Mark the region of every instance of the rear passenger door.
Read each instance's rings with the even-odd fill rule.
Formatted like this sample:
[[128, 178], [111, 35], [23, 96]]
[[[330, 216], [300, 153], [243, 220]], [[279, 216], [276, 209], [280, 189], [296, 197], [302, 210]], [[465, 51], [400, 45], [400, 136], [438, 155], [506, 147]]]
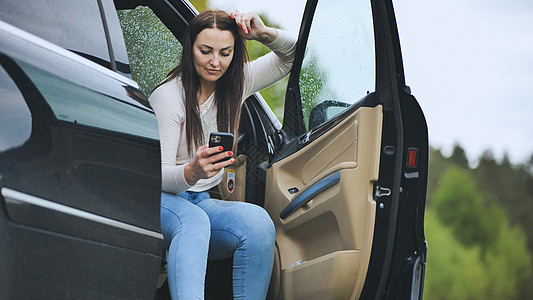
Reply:
[[117, 299], [154, 298], [162, 251], [159, 215], [160, 187], [160, 154], [156, 119], [144, 96], [131, 78], [126, 50], [114, 4], [109, 0], [69, 1], [0, 1], [0, 104], [0, 191], [0, 292], [2, 299], [58, 299], [69, 298], [94, 299]]

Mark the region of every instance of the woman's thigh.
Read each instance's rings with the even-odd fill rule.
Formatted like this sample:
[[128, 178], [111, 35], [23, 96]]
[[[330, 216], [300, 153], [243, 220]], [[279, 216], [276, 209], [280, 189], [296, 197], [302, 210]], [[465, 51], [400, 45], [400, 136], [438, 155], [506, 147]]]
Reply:
[[162, 232], [165, 239], [166, 247], [174, 237], [181, 235], [201, 237], [200, 236], [209, 238], [210, 223], [207, 214], [200, 208], [179, 195], [175, 195], [164, 193], [162, 193], [161, 200], [161, 222]]
[[243, 202], [225, 201], [214, 199], [206, 199], [196, 204], [205, 211], [209, 218], [211, 226], [211, 237], [209, 249], [209, 259], [213, 260], [225, 258], [232, 256], [239, 247], [260, 248], [269, 248], [274, 245], [275, 231], [274, 226], [268, 214], [262, 207], [252, 204]]

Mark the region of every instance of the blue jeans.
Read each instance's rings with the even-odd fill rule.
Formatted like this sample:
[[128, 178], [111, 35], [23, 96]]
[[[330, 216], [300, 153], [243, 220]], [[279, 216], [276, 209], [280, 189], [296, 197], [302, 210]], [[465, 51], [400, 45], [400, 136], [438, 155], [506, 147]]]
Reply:
[[234, 299], [265, 299], [271, 275], [275, 243], [275, 228], [267, 212], [259, 206], [249, 203], [225, 201], [210, 198], [207, 192], [186, 192], [176, 195], [162, 193], [161, 202], [161, 222], [165, 245], [169, 251], [167, 261], [168, 281], [171, 295], [173, 299], [203, 299], [207, 259], [216, 260], [233, 256], [233, 291]]

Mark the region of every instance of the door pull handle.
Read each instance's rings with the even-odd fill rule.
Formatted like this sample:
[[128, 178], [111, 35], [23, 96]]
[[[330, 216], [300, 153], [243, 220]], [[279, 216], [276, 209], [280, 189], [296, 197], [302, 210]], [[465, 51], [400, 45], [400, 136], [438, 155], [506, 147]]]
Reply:
[[280, 219], [285, 219], [299, 208], [305, 205], [321, 192], [332, 186], [340, 181], [340, 171], [337, 171], [321, 179], [315, 183], [305, 190], [300, 194], [288, 205], [283, 210], [280, 214]]

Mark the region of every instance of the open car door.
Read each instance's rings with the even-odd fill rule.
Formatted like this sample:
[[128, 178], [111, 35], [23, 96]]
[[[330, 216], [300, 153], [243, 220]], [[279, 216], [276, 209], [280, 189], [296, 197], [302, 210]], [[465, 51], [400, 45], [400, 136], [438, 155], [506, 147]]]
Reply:
[[269, 299], [381, 299], [385, 298], [418, 299], [422, 297], [426, 247], [423, 229], [423, 220], [426, 192], [428, 151], [427, 126], [421, 109], [405, 84], [399, 42], [391, 0], [308, 0], [298, 40], [296, 57], [287, 88], [283, 127], [278, 133], [279, 143], [266, 171], [264, 206], [276, 225], [276, 251], [273, 275], [269, 292]]

